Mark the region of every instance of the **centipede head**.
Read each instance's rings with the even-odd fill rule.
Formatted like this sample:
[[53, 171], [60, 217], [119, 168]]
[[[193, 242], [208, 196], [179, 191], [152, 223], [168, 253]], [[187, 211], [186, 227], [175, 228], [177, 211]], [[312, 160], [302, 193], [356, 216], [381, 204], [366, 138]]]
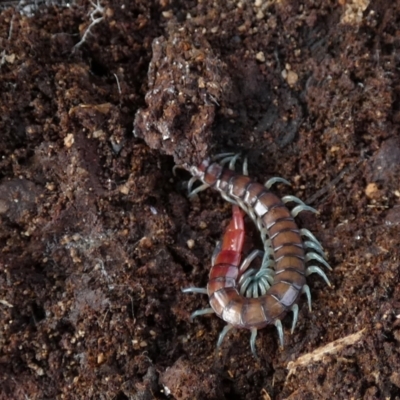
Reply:
[[202, 179], [207, 169], [210, 165], [211, 163], [211, 159], [209, 158], [207, 158], [203, 160], [199, 166], [193, 166], [189, 167], [189, 170], [192, 175], [192, 176]]

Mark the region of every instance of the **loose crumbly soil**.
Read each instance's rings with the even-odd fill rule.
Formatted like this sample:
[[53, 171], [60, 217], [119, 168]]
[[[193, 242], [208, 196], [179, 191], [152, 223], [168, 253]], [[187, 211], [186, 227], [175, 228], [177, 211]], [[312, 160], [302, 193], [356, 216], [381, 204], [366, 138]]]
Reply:
[[[73, 2], [2, 2], [0, 21], [0, 399], [223, 399], [400, 399], [400, 132], [400, 3], [387, 0], [178, 1], [102, 1], [96, 5], [84, 0]], [[230, 333], [215, 355], [216, 340], [225, 323], [214, 316], [197, 317], [192, 324], [188, 319], [192, 311], [208, 306], [206, 296], [181, 293], [181, 287], [206, 285], [212, 252], [231, 214], [230, 205], [209, 189], [190, 201], [184, 185], [190, 176], [183, 170], [172, 173], [174, 164], [194, 165], [206, 156], [228, 151], [241, 152], [249, 157], [249, 174], [261, 182], [275, 175], [291, 180], [292, 188], [276, 187], [278, 193], [294, 194], [316, 208], [320, 214], [302, 213], [298, 224], [311, 230], [323, 245], [332, 268], [330, 289], [318, 275], [308, 278], [314, 305], [311, 313], [302, 297], [298, 326], [290, 335], [291, 316], [284, 318], [285, 347], [280, 350], [274, 326], [261, 330], [257, 336], [258, 361], [250, 353], [248, 331]]]

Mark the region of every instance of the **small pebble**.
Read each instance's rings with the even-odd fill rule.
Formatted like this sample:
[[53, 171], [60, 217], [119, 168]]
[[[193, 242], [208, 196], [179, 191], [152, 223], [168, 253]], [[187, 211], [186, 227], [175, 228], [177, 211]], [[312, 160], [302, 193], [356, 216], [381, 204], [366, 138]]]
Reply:
[[365, 191], [366, 196], [369, 198], [376, 198], [377, 195], [379, 191], [377, 186], [376, 183], [369, 183], [366, 188]]
[[297, 73], [291, 70], [290, 69], [287, 73], [287, 84], [288, 82], [289, 86], [293, 86], [297, 83], [298, 79], [298, 77]]
[[390, 226], [400, 225], [400, 205], [397, 205], [395, 206], [389, 210], [385, 218], [385, 225]]
[[261, 62], [265, 62], [265, 56], [263, 52], [258, 52], [256, 55], [256, 59]]
[[73, 145], [74, 141], [74, 136], [71, 132], [70, 134], [66, 134], [68, 135], [64, 138], [64, 145], [68, 148], [69, 148]]

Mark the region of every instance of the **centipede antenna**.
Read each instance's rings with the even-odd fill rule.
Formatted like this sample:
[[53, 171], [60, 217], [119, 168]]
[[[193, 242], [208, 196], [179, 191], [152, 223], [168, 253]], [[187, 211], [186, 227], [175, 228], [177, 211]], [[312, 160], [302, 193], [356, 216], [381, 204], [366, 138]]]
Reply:
[[257, 334], [257, 328], [253, 328], [255, 327], [251, 328], [250, 345], [253, 356], [257, 359], [258, 359], [258, 357], [256, 351], [256, 346], [255, 346]]
[[298, 304], [294, 304], [291, 308], [291, 310], [293, 313], [293, 319], [291, 331], [291, 334], [293, 334], [298, 318], [299, 309]]
[[227, 324], [223, 329], [220, 334], [218, 338], [217, 345], [217, 350], [220, 347], [226, 335], [230, 330], [234, 328], [234, 326], [230, 324]]
[[185, 168], [185, 166], [181, 164], [177, 165], [176, 165], [172, 168], [172, 172], [175, 177], [176, 175], [176, 170], [180, 169], [184, 169], [187, 170], [187, 168]]
[[266, 181], [264, 185], [267, 189], [269, 189], [275, 184], [279, 183], [283, 183], [283, 184], [291, 186], [290, 182], [283, 178], [279, 177], [273, 177]]
[[324, 265], [324, 266], [330, 270], [332, 270], [332, 269], [325, 259], [320, 255], [314, 252], [307, 252], [305, 258], [305, 262], [307, 262], [311, 260], [315, 260], [319, 262]]
[[306, 270], [306, 276], [308, 276], [311, 274], [316, 273], [322, 277], [329, 287], [331, 287], [331, 284], [329, 280], [323, 270], [317, 266], [309, 266]]
[[313, 241], [309, 241], [304, 241], [304, 246], [309, 249], [312, 249], [316, 251], [322, 255], [323, 256], [325, 255], [324, 252], [323, 248], [318, 244]]
[[307, 211], [318, 214], [317, 213], [319, 212], [317, 210], [309, 206], [305, 205], [298, 205], [291, 210], [291, 214], [293, 218], [297, 217], [297, 216], [300, 212]]
[[278, 336], [281, 348], [285, 347], [284, 346], [284, 336], [282, 324], [280, 320], [278, 318], [275, 322], [275, 326], [276, 326], [278, 332]]
[[188, 288], [183, 288], [181, 289], [183, 293], [195, 293], [204, 294], [208, 294], [207, 290], [206, 288], [192, 287], [186, 287]]
[[194, 311], [191, 315], [190, 318], [190, 322], [193, 322], [193, 319], [199, 316], [210, 314], [213, 314], [214, 312], [215, 311], [211, 308], [205, 308], [207, 309], [202, 309]]
[[322, 246], [315, 236], [311, 233], [312, 232], [307, 229], [304, 228], [300, 229], [300, 235], [304, 237], [306, 237], [317, 244], [322, 248]]
[[306, 294], [309, 309], [310, 313], [312, 311], [311, 300], [311, 294], [310, 289], [308, 285], [304, 285], [301, 292]]
[[189, 193], [188, 197], [191, 198], [195, 195], [204, 190], [208, 188], [209, 186], [210, 185], [203, 183], [205, 184], [203, 184], [195, 189]]

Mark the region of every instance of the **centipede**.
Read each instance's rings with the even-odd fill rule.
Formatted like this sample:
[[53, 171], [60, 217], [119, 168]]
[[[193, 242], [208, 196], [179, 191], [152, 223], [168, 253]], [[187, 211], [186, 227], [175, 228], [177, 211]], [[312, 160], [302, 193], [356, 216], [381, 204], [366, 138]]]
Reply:
[[[235, 164], [240, 155], [231, 153], [205, 159], [200, 165], [187, 168], [192, 175], [188, 185], [190, 198], [208, 188], [214, 189], [227, 201], [232, 204], [232, 219], [225, 232], [212, 257], [208, 283], [206, 288], [190, 287], [183, 289], [184, 293], [194, 292], [208, 295], [210, 307], [192, 312], [191, 320], [197, 316], [214, 313], [227, 323], [220, 334], [217, 343], [217, 348], [221, 345], [227, 333], [233, 329], [246, 329], [250, 331], [250, 345], [253, 355], [257, 358], [255, 342], [259, 330], [269, 325], [276, 325], [280, 346], [284, 347], [284, 337], [282, 319], [291, 311], [293, 315], [291, 333], [295, 329], [299, 312], [299, 300], [302, 293], [306, 295], [309, 309], [311, 312], [311, 294], [306, 279], [309, 275], [316, 273], [331, 287], [330, 281], [318, 263], [331, 270], [321, 244], [309, 230], [304, 228], [300, 229], [295, 221], [298, 214], [305, 211], [318, 212], [293, 195], [279, 197], [270, 190], [275, 183], [290, 183], [281, 177], [270, 178], [264, 185], [248, 177], [247, 160], [243, 163], [243, 173], [236, 173]], [[243, 259], [242, 253], [245, 234], [243, 212], [249, 216], [259, 231], [264, 250], [254, 250]], [[250, 266], [257, 257], [261, 258], [261, 267], [255, 269]], [[201, 185], [192, 190], [195, 181], [200, 181]], [[295, 207], [290, 210], [287, 205], [294, 202]]]

